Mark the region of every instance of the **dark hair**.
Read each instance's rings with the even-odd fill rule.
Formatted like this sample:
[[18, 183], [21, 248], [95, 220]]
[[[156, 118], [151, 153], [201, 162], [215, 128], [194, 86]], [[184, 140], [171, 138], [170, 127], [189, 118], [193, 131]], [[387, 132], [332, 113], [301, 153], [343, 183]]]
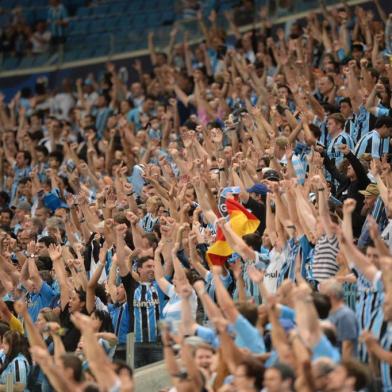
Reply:
[[243, 317], [244, 317], [254, 326], [255, 326], [257, 322], [258, 316], [257, 306], [255, 304], [247, 302], [238, 302], [237, 304], [236, 302], [236, 307]]
[[28, 133], [28, 135], [31, 141], [34, 141], [38, 142], [45, 137], [42, 131], [40, 130], [38, 130], [31, 133]]
[[90, 383], [86, 385], [85, 384], [83, 391], [84, 392], [100, 392], [101, 389], [95, 384], [91, 383]]
[[63, 353], [60, 358], [63, 364], [64, 368], [69, 368], [73, 370], [73, 377], [76, 382], [80, 382], [82, 379], [83, 370], [82, 367], [82, 361], [75, 355], [71, 353]]
[[127, 364], [123, 361], [119, 360], [114, 360], [113, 363], [115, 366], [115, 370], [116, 374], [119, 374], [124, 368], [128, 372], [130, 377], [132, 378], [133, 376], [133, 369]]
[[245, 235], [242, 238], [246, 244], [256, 251], [260, 249], [262, 243], [262, 239], [260, 235], [256, 232], [257, 233], [253, 233]]
[[11, 219], [12, 219], [14, 215], [14, 211], [13, 213], [12, 209], [8, 208], [4, 208], [0, 210], [0, 213], [8, 213], [10, 215]]
[[49, 154], [48, 150], [45, 146], [41, 145], [39, 145], [35, 147], [35, 150], [38, 152], [40, 152], [44, 154], [46, 158]]
[[352, 106], [351, 99], [348, 97], [344, 97], [346, 98], [341, 99], [339, 103], [339, 107], [340, 107], [342, 103], [347, 103], [351, 108]]
[[99, 331], [100, 332], [109, 332], [113, 333], [114, 331], [112, 321], [110, 315], [107, 311], [95, 309], [93, 313], [96, 317], [98, 319], [101, 321], [101, 325]]
[[283, 381], [291, 379], [292, 383], [295, 381], [295, 373], [293, 369], [289, 366], [283, 363], [278, 362], [271, 366], [272, 369], [276, 369], [280, 374]]
[[79, 288], [76, 288], [75, 291], [78, 295], [80, 301], [86, 303], [86, 293], [83, 289]]
[[50, 247], [48, 246], [52, 244], [57, 244], [57, 241], [53, 238], [55, 237], [47, 236], [43, 236], [45, 237], [41, 237], [38, 241], [38, 243], [44, 243], [46, 247]]
[[137, 269], [142, 268], [144, 263], [148, 261], [153, 259], [152, 257], [148, 256], [144, 256], [139, 258], [138, 258], [136, 263], [136, 267]]
[[381, 116], [383, 117], [379, 117], [376, 121], [375, 126], [376, 129], [383, 127], [384, 125], [388, 128], [392, 128], [392, 117], [388, 116]]
[[345, 369], [349, 377], [355, 377], [355, 383], [354, 390], [363, 390], [369, 385], [370, 381], [370, 375], [365, 365], [361, 363], [357, 360], [349, 358], [351, 359], [342, 360], [341, 364]]
[[62, 153], [59, 151], [53, 151], [49, 154], [49, 158], [53, 158], [57, 160], [59, 163], [60, 165], [62, 162], [64, 157]]
[[2, 369], [5, 369], [9, 364], [15, 358], [20, 354], [23, 354], [30, 362], [30, 356], [28, 350], [28, 346], [27, 339], [23, 336], [17, 332], [9, 330], [9, 331], [5, 332], [3, 336], [3, 341], [5, 340], [9, 346], [9, 351], [6, 356]]
[[257, 390], [261, 390], [263, 386], [264, 372], [264, 367], [260, 361], [250, 356], [247, 356], [239, 362], [237, 366], [237, 367], [242, 366], [245, 368], [246, 376], [254, 379], [254, 386]]
[[27, 183], [32, 181], [30, 177], [24, 177], [20, 179], [18, 184], [20, 185], [21, 184], [27, 184]]
[[107, 297], [105, 287], [103, 284], [97, 284], [97, 285], [95, 289], [95, 293], [96, 297], [98, 297], [106, 306], [107, 302]]
[[0, 322], [0, 339], [2, 339], [5, 333], [10, 330], [9, 325], [1, 321]]
[[30, 165], [32, 159], [31, 155], [29, 151], [28, 151], [23, 150], [18, 152], [22, 152], [24, 155], [24, 159], [27, 160], [27, 164]]
[[330, 299], [325, 295], [318, 292], [312, 292], [312, 299], [317, 312], [320, 319], [325, 319], [328, 317], [331, 306]]

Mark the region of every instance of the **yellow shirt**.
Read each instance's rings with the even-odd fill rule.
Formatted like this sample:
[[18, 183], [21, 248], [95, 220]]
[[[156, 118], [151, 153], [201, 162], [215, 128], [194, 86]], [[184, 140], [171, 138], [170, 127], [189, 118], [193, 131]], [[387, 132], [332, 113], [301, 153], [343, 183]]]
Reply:
[[20, 320], [18, 319], [13, 315], [11, 315], [11, 317], [9, 321], [9, 326], [12, 331], [15, 331], [23, 335], [24, 333], [24, 329], [22, 324]]

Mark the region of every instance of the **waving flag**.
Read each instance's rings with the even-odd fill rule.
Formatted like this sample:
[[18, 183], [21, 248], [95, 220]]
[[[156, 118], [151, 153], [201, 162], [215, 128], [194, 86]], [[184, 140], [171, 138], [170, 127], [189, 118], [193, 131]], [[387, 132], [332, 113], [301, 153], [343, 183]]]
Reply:
[[[260, 223], [258, 219], [243, 206], [238, 202], [232, 198], [226, 199], [225, 204], [231, 226], [234, 232], [241, 237], [247, 234], [254, 233], [257, 229]], [[221, 229], [218, 226], [216, 240], [209, 248], [207, 251], [207, 258], [210, 263], [214, 265], [223, 265], [227, 259], [233, 252], [233, 251], [226, 241], [225, 237]]]

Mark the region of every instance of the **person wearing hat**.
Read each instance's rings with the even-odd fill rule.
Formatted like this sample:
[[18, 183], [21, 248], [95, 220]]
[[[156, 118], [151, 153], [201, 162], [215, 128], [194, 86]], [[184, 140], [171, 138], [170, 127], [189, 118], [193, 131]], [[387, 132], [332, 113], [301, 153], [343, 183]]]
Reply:
[[383, 230], [387, 223], [387, 219], [385, 207], [380, 196], [379, 190], [376, 184], [372, 183], [367, 186], [365, 190], [358, 191], [364, 196], [364, 205], [361, 212], [362, 216], [366, 216], [366, 219], [361, 231], [358, 241], [358, 248], [363, 249], [370, 244], [370, 240], [368, 220], [369, 222], [369, 216], [373, 217], [376, 222], [381, 230]]
[[370, 183], [366, 188], [365, 190], [360, 190], [359, 193], [365, 197], [364, 202], [363, 209], [362, 207], [361, 215], [365, 216], [369, 214], [372, 210], [376, 201], [376, 200], [379, 195], [379, 190], [376, 184], [372, 183]]
[[349, 146], [350, 150], [354, 150], [354, 144], [350, 136], [344, 129], [345, 123], [346, 121], [344, 117], [341, 113], [332, 113], [328, 118], [327, 125], [329, 134], [331, 138], [331, 142], [329, 144], [326, 152], [328, 157], [335, 165], [337, 167], [343, 162], [344, 156], [338, 147], [342, 144], [345, 144]]

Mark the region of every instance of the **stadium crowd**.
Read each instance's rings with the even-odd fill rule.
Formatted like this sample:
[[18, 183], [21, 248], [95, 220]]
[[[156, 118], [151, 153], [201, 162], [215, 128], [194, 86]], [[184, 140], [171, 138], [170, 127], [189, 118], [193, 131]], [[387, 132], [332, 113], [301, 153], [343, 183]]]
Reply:
[[214, 10], [206, 21], [199, 12], [198, 19], [206, 40], [198, 45], [171, 45], [167, 53], [155, 50], [153, 33], [148, 36], [152, 72], [147, 72], [137, 60], [131, 65], [139, 80], [129, 85], [111, 62], [100, 80], [91, 74], [73, 82], [64, 79], [62, 90], [53, 94], [40, 79], [33, 95], [17, 94], [10, 103], [0, 99], [1, 150], [0, 155], [0, 391], [5, 391], [7, 376], [12, 374], [14, 391], [134, 391], [133, 369], [124, 362], [128, 332], [135, 333], [135, 368], [164, 359], [171, 382], [170, 391], [311, 392], [392, 391], [392, 146], [392, 18], [375, 2], [376, 13], [344, 4], [310, 14], [305, 21], [295, 21], [288, 31], [272, 29], [267, 8], [260, 9], [261, 27], [241, 35], [230, 12], [226, 16], [231, 28], [227, 33], [218, 27]]

